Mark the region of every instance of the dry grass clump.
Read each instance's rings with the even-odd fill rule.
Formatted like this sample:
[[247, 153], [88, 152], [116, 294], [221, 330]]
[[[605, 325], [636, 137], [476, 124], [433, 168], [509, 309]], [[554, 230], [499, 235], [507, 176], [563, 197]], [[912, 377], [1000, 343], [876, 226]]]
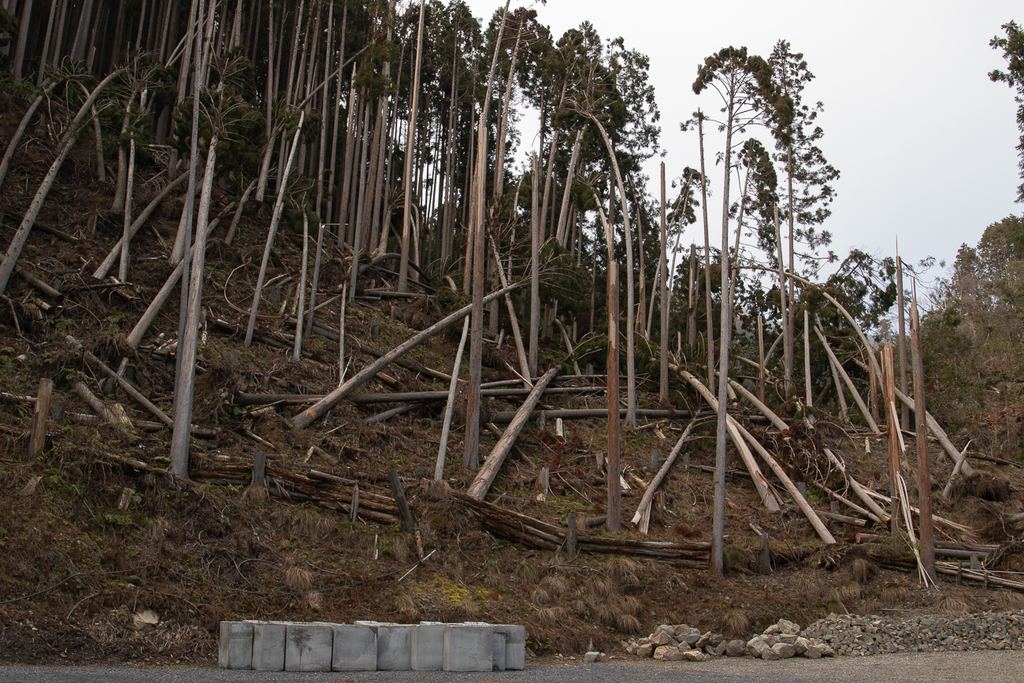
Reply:
[[586, 592], [592, 602], [597, 602], [612, 596], [615, 592], [615, 588], [611, 581], [603, 577], [597, 577], [592, 580], [587, 582], [585, 585]]
[[419, 620], [419, 608], [413, 596], [405, 592], [395, 595], [395, 606], [397, 619], [399, 623], [410, 623]]
[[609, 570], [611, 576], [618, 584], [622, 588], [636, 588], [641, 585], [640, 576], [642, 565], [637, 561], [627, 557], [619, 556], [615, 556], [610, 563]]
[[1011, 496], [1011, 488], [1009, 482], [1004, 478], [981, 472], [976, 472], [964, 479], [962, 485], [962, 492], [966, 495], [992, 502], [1001, 502], [1009, 500]]
[[537, 611], [537, 620], [544, 628], [553, 628], [559, 625], [560, 620], [562, 616], [562, 609], [560, 608], [545, 607]]
[[843, 605], [848, 608], [850, 604], [862, 598], [862, 591], [861, 586], [855, 581], [837, 588], [832, 592], [832, 597]]
[[968, 597], [962, 594], [957, 594], [947, 593], [941, 598], [935, 608], [939, 613], [953, 615], [962, 615], [971, 612], [973, 607], [972, 602]]
[[722, 622], [722, 634], [728, 639], [734, 639], [742, 637], [750, 633], [751, 624], [749, 618], [746, 613], [740, 610], [732, 610], [725, 615]]
[[636, 615], [642, 610], [643, 606], [640, 600], [633, 596], [624, 596], [621, 600], [621, 604], [622, 612], [627, 614]]
[[1003, 590], [995, 592], [992, 596], [992, 600], [996, 609], [1000, 611], [1019, 610], [1024, 609], [1024, 595], [1016, 592]]
[[269, 493], [266, 486], [250, 485], [245, 488], [242, 494], [242, 500], [258, 504], [263, 504], [269, 501]]
[[551, 603], [552, 599], [550, 593], [542, 587], [538, 585], [531, 593], [531, 602], [538, 607], [545, 606]]
[[513, 573], [514, 578], [518, 581], [525, 584], [532, 585], [538, 583], [540, 576], [540, 570], [537, 564], [529, 560], [523, 560], [515, 569]]
[[594, 620], [603, 626], [610, 627], [615, 627], [616, 622], [619, 612], [613, 605], [606, 602], [602, 602], [595, 606], [593, 613]]
[[902, 603], [907, 598], [908, 594], [907, 588], [901, 584], [889, 583], [879, 592], [879, 600], [887, 606], [889, 606]]
[[565, 578], [557, 574], [551, 574], [541, 579], [540, 586], [556, 595], [566, 595], [570, 590], [570, 584]]
[[639, 633], [641, 629], [641, 624], [638, 618], [631, 614], [620, 613], [616, 616], [615, 625], [615, 629], [621, 633], [631, 635]]
[[313, 584], [313, 577], [312, 573], [303, 568], [292, 565], [284, 569], [284, 583], [287, 588], [294, 592], [304, 593], [310, 590]]
[[876, 572], [876, 567], [864, 558], [856, 558], [851, 565], [851, 571], [854, 581], [861, 585], [866, 584], [873, 577]]
[[420, 492], [423, 499], [433, 502], [438, 502], [447, 501], [451, 496], [451, 489], [446, 480], [422, 479], [419, 484]]
[[304, 507], [297, 512], [294, 517], [292, 522], [293, 530], [298, 534], [305, 537], [313, 539], [318, 539], [320, 534], [321, 515], [318, 511], [311, 508]]

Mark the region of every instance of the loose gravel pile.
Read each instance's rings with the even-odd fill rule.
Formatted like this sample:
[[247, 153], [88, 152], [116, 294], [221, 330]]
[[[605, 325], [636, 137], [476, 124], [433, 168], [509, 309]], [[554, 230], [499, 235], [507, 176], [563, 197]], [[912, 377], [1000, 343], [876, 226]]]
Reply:
[[1024, 629], [1024, 611], [986, 612], [953, 616], [935, 615], [915, 615], [895, 613], [882, 616], [856, 616], [831, 614], [805, 628], [802, 635], [830, 644], [837, 655], [862, 656], [897, 652], [923, 652], [1022, 649]]

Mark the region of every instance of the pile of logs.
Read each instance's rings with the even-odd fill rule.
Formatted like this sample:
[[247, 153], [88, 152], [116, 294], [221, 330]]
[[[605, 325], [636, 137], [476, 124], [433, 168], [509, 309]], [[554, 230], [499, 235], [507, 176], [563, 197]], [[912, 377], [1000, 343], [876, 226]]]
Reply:
[[454, 497], [468, 508], [486, 530], [529, 546], [556, 551], [564, 548], [571, 556], [581, 552], [627, 555], [671, 561], [682, 566], [707, 569], [711, 544], [691, 541], [677, 542], [664, 542], [602, 537], [581, 533], [579, 529], [586, 524], [576, 525], [575, 514], [564, 529], [458, 492], [453, 492]]

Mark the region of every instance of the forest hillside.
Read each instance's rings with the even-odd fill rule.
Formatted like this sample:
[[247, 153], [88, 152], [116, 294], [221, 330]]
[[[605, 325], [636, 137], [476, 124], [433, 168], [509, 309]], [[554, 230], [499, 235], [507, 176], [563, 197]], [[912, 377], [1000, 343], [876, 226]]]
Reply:
[[[693, 89], [707, 104], [686, 123], [702, 140], [692, 165], [648, 179], [642, 167], [659, 152], [660, 117], [645, 54], [587, 24], [555, 37], [531, 9], [506, 6], [477, 19], [462, 2], [154, 0], [5, 0], [0, 9], [0, 248], [0, 574], [0, 662], [210, 662], [221, 619], [523, 622], [535, 655], [616, 648], [666, 622], [743, 638], [784, 617], [805, 625], [828, 614], [898, 609], [955, 614], [1024, 608], [1024, 524], [1020, 333], [1024, 229], [1014, 215], [988, 228], [979, 244], [961, 249], [949, 277], [927, 292], [916, 287], [920, 273], [898, 258], [830, 254], [827, 226], [835, 179], [816, 112], [802, 94], [813, 78], [802, 55], [781, 39], [766, 58], [726, 46], [697, 66]], [[541, 120], [539, 147], [518, 165], [519, 124], [527, 114]], [[1020, 89], [1020, 33], [1010, 22], [1004, 43], [1010, 87]], [[704, 130], [724, 131], [724, 149], [704, 149]], [[686, 228], [704, 233], [703, 244], [679, 249]], [[720, 200], [723, 224], [709, 226], [707, 205]]]

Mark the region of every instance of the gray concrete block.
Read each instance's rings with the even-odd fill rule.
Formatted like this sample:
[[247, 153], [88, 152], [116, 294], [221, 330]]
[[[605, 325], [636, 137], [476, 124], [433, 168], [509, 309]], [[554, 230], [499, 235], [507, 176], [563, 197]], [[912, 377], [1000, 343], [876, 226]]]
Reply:
[[367, 626], [361, 625], [333, 624], [333, 653], [331, 667], [332, 671], [374, 671], [377, 667], [377, 636], [374, 630]]
[[252, 669], [264, 671], [284, 671], [285, 661], [287, 623], [282, 622], [255, 622], [253, 626]]
[[377, 638], [377, 670], [381, 671], [386, 670], [402, 671], [411, 669], [412, 639], [413, 626], [406, 624], [381, 624], [376, 626]]
[[504, 668], [508, 670], [521, 670], [525, 668], [525, 644], [526, 636], [525, 627], [518, 625], [496, 625], [494, 630], [503, 632], [505, 636]]
[[493, 632], [493, 643], [492, 666], [493, 670], [502, 671], [506, 669], [506, 637], [507, 633], [499, 627], [494, 627]]
[[332, 625], [324, 623], [288, 623], [286, 633], [285, 671], [331, 671], [334, 636]]
[[441, 622], [423, 622], [414, 626], [412, 630], [411, 653], [411, 670], [426, 671], [435, 671], [442, 670], [443, 662], [444, 636], [446, 625]]
[[218, 664], [220, 668], [233, 669], [250, 669], [253, 651], [253, 623], [247, 622], [220, 621]]
[[493, 650], [494, 646], [493, 627], [488, 625], [448, 625], [445, 630], [443, 656], [443, 670], [448, 671], [491, 671], [493, 666]]

